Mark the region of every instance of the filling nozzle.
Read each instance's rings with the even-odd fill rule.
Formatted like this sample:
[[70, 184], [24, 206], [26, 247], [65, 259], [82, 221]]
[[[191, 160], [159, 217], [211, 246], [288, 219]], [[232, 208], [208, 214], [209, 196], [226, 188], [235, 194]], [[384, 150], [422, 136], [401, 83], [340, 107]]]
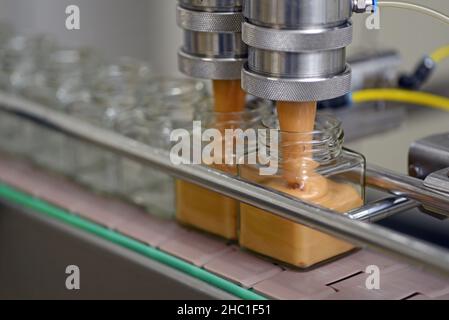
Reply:
[[243, 22], [242, 3], [243, 0], [179, 0], [177, 10], [177, 21], [179, 26], [183, 29], [184, 37], [183, 45], [179, 53], [179, 67], [180, 71], [189, 76], [206, 79], [219, 80], [231, 80], [240, 79], [241, 69], [247, 58], [247, 47], [243, 42], [241, 38], [241, 27]]
[[352, 14], [375, 4], [376, 1], [334, 0], [244, 0], [244, 13], [245, 21], [242, 28], [243, 41], [248, 45], [248, 61], [244, 66], [242, 73], [242, 85], [244, 90], [253, 95], [270, 100], [301, 102], [327, 100], [342, 96], [350, 92], [351, 84], [351, 70], [346, 60], [346, 48], [352, 41], [353, 29], [351, 19]]

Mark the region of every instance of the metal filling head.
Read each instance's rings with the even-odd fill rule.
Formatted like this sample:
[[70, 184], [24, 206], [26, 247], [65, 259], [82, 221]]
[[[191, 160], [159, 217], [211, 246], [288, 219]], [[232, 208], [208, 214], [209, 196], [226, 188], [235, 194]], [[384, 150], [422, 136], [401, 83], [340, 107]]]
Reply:
[[338, 26], [345, 23], [352, 16], [353, 8], [351, 0], [245, 0], [244, 13], [245, 18], [252, 24], [277, 29], [307, 29], [330, 28]]
[[346, 48], [352, 41], [352, 24], [350, 19], [353, 11], [353, 0], [245, 0], [244, 9], [245, 21], [242, 28], [243, 41], [249, 46], [249, 59], [242, 72], [242, 80], [243, 88], [251, 94], [267, 99], [286, 101], [315, 101], [331, 99], [345, 94], [350, 91], [351, 70], [346, 61]]
[[185, 8], [191, 9], [199, 11], [220, 12], [225, 12], [242, 11], [243, 0], [179, 0], [179, 5]]
[[247, 46], [242, 42], [241, 27], [243, 22], [242, 5], [242, 0], [180, 0], [177, 10], [177, 21], [179, 26], [184, 30], [183, 45], [178, 55], [179, 67], [180, 71], [192, 77], [209, 79], [224, 80], [231, 80], [240, 78], [241, 69], [247, 57]]

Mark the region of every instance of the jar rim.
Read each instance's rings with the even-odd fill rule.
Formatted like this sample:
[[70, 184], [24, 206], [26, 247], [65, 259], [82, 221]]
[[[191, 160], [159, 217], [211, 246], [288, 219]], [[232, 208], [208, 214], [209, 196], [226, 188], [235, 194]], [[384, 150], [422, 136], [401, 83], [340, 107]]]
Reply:
[[[341, 153], [344, 141], [344, 132], [341, 125], [341, 121], [331, 114], [318, 112], [316, 119], [316, 130], [304, 132], [280, 131], [278, 119], [276, 115], [264, 118], [263, 123], [266, 130], [262, 130], [258, 133], [261, 137], [260, 143], [270, 150], [272, 146], [267, 145], [268, 141], [273, 144], [271, 140], [272, 130], [276, 131], [278, 134], [273, 146], [280, 149], [289, 148], [293, 148], [297, 147], [308, 148], [310, 156], [320, 163], [326, 163], [338, 157]], [[282, 157], [282, 152], [278, 154]]]

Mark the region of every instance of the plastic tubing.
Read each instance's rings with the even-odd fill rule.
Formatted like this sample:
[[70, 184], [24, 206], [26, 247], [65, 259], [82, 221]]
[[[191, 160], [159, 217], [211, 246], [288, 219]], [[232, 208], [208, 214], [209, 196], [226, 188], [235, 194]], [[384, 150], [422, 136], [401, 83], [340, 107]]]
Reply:
[[358, 103], [377, 101], [384, 101], [401, 102], [411, 104], [419, 105], [442, 110], [449, 111], [449, 98], [422, 92], [399, 89], [370, 89], [354, 92], [352, 96], [353, 102]]
[[425, 14], [439, 20], [440, 21], [449, 24], [449, 16], [446, 15], [440, 12], [430, 8], [423, 6], [415, 4], [405, 2], [391, 1], [377, 1], [377, 6], [380, 7], [390, 7], [404, 9], [411, 10]]

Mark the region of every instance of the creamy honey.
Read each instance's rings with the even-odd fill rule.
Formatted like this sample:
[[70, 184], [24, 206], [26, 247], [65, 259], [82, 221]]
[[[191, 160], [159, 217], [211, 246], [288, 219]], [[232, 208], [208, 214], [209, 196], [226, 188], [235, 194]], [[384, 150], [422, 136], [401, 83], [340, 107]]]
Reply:
[[241, 89], [241, 80], [214, 80], [213, 83], [214, 105], [214, 111], [220, 113], [225, 113], [240, 112], [244, 110], [245, 106], [246, 93]]
[[[268, 212], [245, 204], [241, 204], [240, 213], [240, 231], [239, 242], [244, 247], [286, 263], [292, 265], [305, 268], [343, 253], [352, 249], [352, 245], [328, 235], [272, 214]], [[301, 134], [301, 143], [296, 143], [294, 134], [283, 136], [281, 151], [283, 172], [282, 177], [263, 178], [257, 182], [267, 187], [295, 197], [302, 200], [342, 213], [358, 207], [364, 203], [358, 191], [351, 185], [332, 181], [314, 172], [319, 164], [314, 162], [311, 155], [311, 144], [306, 141], [312, 139], [312, 134], [308, 137]], [[316, 103], [296, 103], [282, 102], [277, 105], [281, 132], [301, 133], [313, 131], [316, 114]]]
[[[278, 116], [281, 132], [302, 133], [312, 132], [314, 128], [316, 115], [317, 106], [316, 102], [306, 102], [302, 103], [296, 102], [278, 102], [277, 105]], [[294, 140], [299, 138], [294, 135], [287, 135], [283, 137], [283, 145], [280, 151], [282, 152], [284, 171], [283, 169], [284, 177], [288, 183], [294, 187], [302, 187], [297, 184], [304, 184], [304, 180], [301, 175], [305, 176], [310, 170], [310, 168], [306, 168], [306, 172], [302, 173], [300, 166], [310, 155], [310, 147], [305, 143], [296, 143], [299, 142]], [[312, 137], [307, 137], [301, 136], [301, 142], [306, 142]]]

